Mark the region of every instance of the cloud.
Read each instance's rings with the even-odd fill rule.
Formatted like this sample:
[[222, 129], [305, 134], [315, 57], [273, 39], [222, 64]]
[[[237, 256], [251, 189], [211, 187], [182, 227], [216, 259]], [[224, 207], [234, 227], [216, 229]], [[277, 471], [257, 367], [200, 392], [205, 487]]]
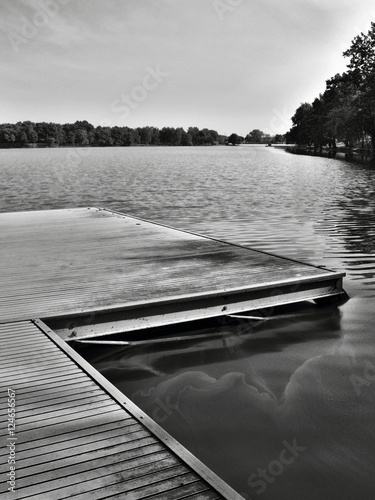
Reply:
[[[15, 51], [9, 39], [9, 33], [21, 34], [26, 18], [31, 24], [43, 1], [57, 4], [60, 0], [1, 2], [1, 32], [3, 37], [0, 48], [3, 76], [0, 84], [6, 108], [5, 120], [10, 121], [48, 117], [49, 121], [73, 120], [90, 110], [88, 118], [97, 123], [110, 111], [111, 102], [140, 83], [147, 67], [158, 65], [170, 75], [129, 118], [129, 126], [147, 124], [142, 121], [151, 119], [161, 125], [188, 124], [217, 129], [223, 133], [234, 131], [243, 134], [254, 128], [267, 128], [275, 108], [280, 110], [312, 99], [324, 89], [325, 79], [346, 68], [341, 49], [355, 34], [352, 26], [364, 27], [369, 22], [368, 13], [372, 4], [367, 0], [361, 0], [355, 5], [349, 1], [297, 0], [257, 0], [240, 3], [225, 13], [222, 19], [218, 16], [213, 0], [90, 0], [70, 1], [60, 5], [57, 12]], [[60, 102], [55, 102], [57, 92]]]

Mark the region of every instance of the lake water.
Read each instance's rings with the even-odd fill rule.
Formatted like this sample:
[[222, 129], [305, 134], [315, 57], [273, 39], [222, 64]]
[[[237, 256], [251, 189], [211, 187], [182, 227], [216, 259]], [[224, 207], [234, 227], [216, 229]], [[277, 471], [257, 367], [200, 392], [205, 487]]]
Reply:
[[375, 438], [373, 430], [375, 419], [375, 168], [326, 158], [293, 155], [273, 148], [242, 146], [230, 147], [0, 150], [0, 212], [86, 206], [101, 206], [319, 265], [346, 271], [345, 288], [352, 299], [342, 306], [320, 308], [309, 302], [289, 309], [257, 327], [250, 335], [242, 325], [220, 327], [227, 336], [210, 340], [90, 353], [90, 361], [129, 397], [246, 498], [283, 499], [374, 499]]

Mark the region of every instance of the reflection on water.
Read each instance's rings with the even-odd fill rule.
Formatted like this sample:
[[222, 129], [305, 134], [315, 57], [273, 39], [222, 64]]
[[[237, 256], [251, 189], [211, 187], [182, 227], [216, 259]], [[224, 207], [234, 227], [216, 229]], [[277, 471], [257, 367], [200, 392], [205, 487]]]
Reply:
[[[352, 299], [339, 308], [321, 308], [308, 303], [278, 311], [276, 316], [247, 330], [246, 323], [222, 324], [216, 329], [223, 335], [212, 339], [117, 350], [85, 351], [85, 355], [111, 380], [159, 423], [247, 498], [282, 499], [372, 499], [375, 488], [373, 470], [375, 465], [373, 428], [375, 404], [374, 298], [375, 294], [375, 168], [325, 158], [291, 155], [283, 151], [260, 147], [210, 148], [117, 148], [85, 150], [0, 150], [0, 211], [98, 205], [278, 254], [348, 272], [344, 286]], [[280, 457], [289, 457], [285, 464]]]

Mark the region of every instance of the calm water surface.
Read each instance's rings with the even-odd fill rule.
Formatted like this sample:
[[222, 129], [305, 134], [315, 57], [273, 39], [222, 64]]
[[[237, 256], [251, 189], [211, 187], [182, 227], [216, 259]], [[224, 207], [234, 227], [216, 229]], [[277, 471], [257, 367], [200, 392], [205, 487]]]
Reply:
[[225, 336], [214, 340], [90, 353], [88, 358], [119, 388], [247, 499], [373, 499], [375, 494], [375, 439], [373, 431], [375, 420], [375, 169], [326, 158], [295, 156], [276, 149], [261, 147], [205, 147], [199, 148], [145, 148], [0, 150], [0, 212], [95, 205], [105, 207], [267, 251], [347, 272], [345, 287], [351, 298], [344, 306], [320, 308], [308, 303], [292, 308], [254, 328], [252, 335], [241, 325], [220, 327]]

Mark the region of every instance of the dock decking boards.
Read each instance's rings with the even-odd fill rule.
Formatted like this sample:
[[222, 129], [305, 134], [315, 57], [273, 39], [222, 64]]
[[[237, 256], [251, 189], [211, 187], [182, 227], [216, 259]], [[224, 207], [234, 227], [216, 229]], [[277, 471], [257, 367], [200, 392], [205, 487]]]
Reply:
[[201, 319], [315, 298], [337, 295], [342, 291], [342, 273], [338, 273], [172, 228], [102, 209], [92, 208], [7, 213], [0, 214], [0, 323], [38, 318], [44, 319], [64, 339], [95, 336]]
[[[0, 354], [1, 406], [0, 410], [2, 445], [0, 449], [0, 494], [2, 499], [53, 500], [71, 498], [75, 500], [91, 499], [165, 499], [212, 500], [224, 498], [234, 500], [242, 498], [157, 425], [47, 327], [40, 322], [24, 321], [0, 325], [1, 350]], [[16, 406], [16, 492], [7, 492], [7, 474], [9, 470], [7, 440], [7, 388], [15, 390]]]

